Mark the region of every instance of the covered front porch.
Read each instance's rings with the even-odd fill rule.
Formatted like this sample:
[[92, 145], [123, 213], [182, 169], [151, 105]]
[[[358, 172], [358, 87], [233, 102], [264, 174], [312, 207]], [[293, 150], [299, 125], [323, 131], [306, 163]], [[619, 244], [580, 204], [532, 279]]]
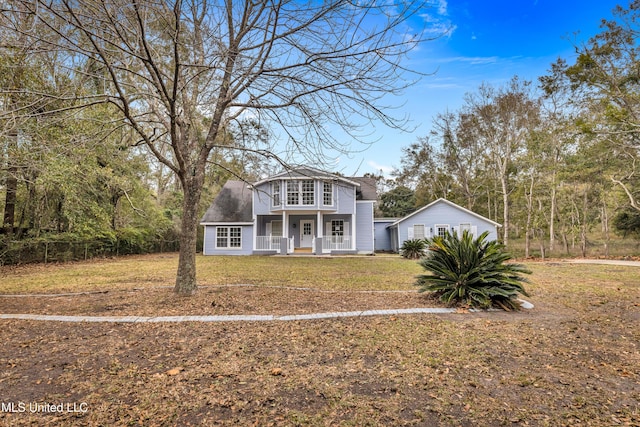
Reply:
[[353, 215], [335, 214], [324, 214], [320, 212], [299, 212], [293, 213], [285, 211], [280, 215], [259, 215], [256, 219], [254, 246], [256, 253], [269, 254], [267, 253], [288, 254], [299, 252], [318, 254], [345, 253], [351, 253], [356, 251], [355, 244], [355, 219]]

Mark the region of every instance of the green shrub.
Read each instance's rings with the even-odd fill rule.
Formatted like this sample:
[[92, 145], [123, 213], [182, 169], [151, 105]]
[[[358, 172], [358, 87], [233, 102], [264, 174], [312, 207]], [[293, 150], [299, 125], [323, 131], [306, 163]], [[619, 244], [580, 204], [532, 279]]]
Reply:
[[420, 259], [425, 255], [427, 247], [427, 241], [423, 239], [414, 239], [405, 241], [400, 249], [400, 253], [404, 258], [413, 259]]
[[441, 300], [450, 305], [460, 305], [480, 308], [501, 307], [508, 310], [519, 309], [518, 294], [528, 295], [522, 285], [529, 281], [521, 274], [531, 274], [522, 264], [505, 263], [513, 257], [505, 251], [504, 246], [495, 241], [487, 241], [488, 231], [474, 239], [471, 233], [465, 231], [460, 239], [455, 233], [442, 237], [434, 237], [428, 241], [429, 254], [419, 263], [423, 268], [432, 273], [419, 276], [416, 285], [420, 287], [420, 292], [434, 292]]

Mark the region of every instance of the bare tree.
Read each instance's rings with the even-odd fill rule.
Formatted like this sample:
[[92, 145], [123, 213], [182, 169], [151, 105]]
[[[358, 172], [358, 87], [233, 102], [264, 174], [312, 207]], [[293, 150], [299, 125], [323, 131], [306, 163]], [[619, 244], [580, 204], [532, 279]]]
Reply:
[[[205, 173], [212, 149], [227, 147], [226, 130], [245, 119], [250, 119], [284, 136], [291, 149], [305, 154], [316, 161], [327, 150], [349, 150], [350, 140], [339, 140], [334, 130], [337, 125], [354, 140], [366, 135], [372, 121], [380, 121], [390, 126], [403, 127], [405, 122], [389, 115], [382, 97], [399, 92], [413, 82], [404, 79], [402, 62], [406, 54], [422, 40], [421, 32], [414, 33], [407, 23], [422, 10], [422, 4], [404, 1], [390, 6], [387, 2], [333, 0], [324, 2], [281, 0], [264, 1], [200, 0], [6, 0], [0, 25], [11, 31], [20, 32], [31, 49], [58, 52], [58, 70], [76, 78], [100, 82], [101, 92], [49, 93], [41, 95], [74, 100], [74, 109], [109, 102], [120, 112], [124, 123], [135, 131], [141, 145], [145, 145], [159, 161], [176, 173], [184, 194], [179, 261], [175, 292], [189, 296], [196, 288], [195, 254], [199, 204]], [[254, 151], [269, 158], [274, 155], [272, 147], [244, 147], [236, 145], [230, 148]], [[35, 17], [40, 31], [26, 30], [18, 24], [26, 17]]]
[[455, 179], [464, 198], [467, 208], [473, 210], [477, 196], [481, 190], [482, 184], [479, 178], [482, 172], [484, 159], [482, 148], [472, 133], [467, 133], [467, 123], [474, 123], [474, 118], [461, 112], [448, 112], [438, 114], [434, 120], [434, 128], [433, 132], [442, 142], [442, 162], [445, 166], [448, 173]]
[[483, 83], [476, 93], [467, 94], [465, 98], [464, 113], [468, 115], [469, 119], [468, 123], [469, 137], [474, 138], [480, 145], [485, 147], [490, 166], [493, 168], [500, 185], [503, 205], [503, 243], [507, 246], [510, 223], [510, 195], [513, 189], [511, 182], [512, 176], [516, 172], [514, 162], [517, 156], [523, 152], [527, 138], [538, 123], [539, 113], [538, 101], [534, 100], [530, 93], [530, 82], [520, 81], [516, 75], [509, 83], [497, 89]]

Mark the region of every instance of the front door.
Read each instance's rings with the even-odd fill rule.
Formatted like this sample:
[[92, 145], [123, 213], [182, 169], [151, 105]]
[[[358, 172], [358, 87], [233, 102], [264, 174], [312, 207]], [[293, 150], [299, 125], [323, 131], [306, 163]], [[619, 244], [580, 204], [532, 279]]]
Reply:
[[314, 220], [300, 220], [300, 247], [311, 247], [314, 235]]

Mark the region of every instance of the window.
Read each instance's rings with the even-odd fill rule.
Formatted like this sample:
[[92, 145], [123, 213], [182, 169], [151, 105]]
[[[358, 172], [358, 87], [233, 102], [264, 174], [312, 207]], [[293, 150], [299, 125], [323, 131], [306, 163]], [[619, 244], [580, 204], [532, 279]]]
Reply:
[[287, 181], [287, 205], [315, 205], [315, 184], [313, 180], [308, 180], [298, 181], [292, 180], [294, 181]]
[[314, 180], [303, 180], [302, 183], [302, 197], [303, 205], [311, 205], [315, 204], [314, 195]]
[[272, 182], [272, 196], [273, 206], [280, 206], [281, 202], [280, 197], [280, 182]]
[[425, 228], [424, 224], [414, 224], [413, 227], [414, 239], [424, 239], [425, 237]]
[[333, 243], [343, 243], [344, 235], [344, 220], [339, 219], [337, 220], [332, 220], [331, 223], [331, 234]]
[[241, 243], [242, 237], [241, 227], [217, 227], [216, 234], [216, 248], [222, 249], [229, 248], [234, 248], [238, 249], [242, 247]]
[[287, 181], [287, 205], [298, 205], [299, 203], [299, 182], [297, 181]]
[[436, 232], [436, 236], [445, 237], [448, 232], [449, 234], [449, 225], [447, 224], [436, 224], [435, 226]]
[[328, 182], [324, 182], [323, 185], [323, 205], [328, 206], [332, 206], [333, 204], [333, 187], [332, 183]]
[[271, 231], [270, 235], [273, 236], [282, 236], [282, 222], [283, 221], [280, 220], [276, 221], [272, 221], [271, 224]]
[[312, 234], [312, 223], [310, 222], [304, 222], [302, 223], [303, 229], [303, 236], [311, 236]]
[[471, 223], [461, 223], [459, 226], [459, 236], [462, 237], [464, 233], [464, 231], [469, 231], [467, 232], [472, 233]]

